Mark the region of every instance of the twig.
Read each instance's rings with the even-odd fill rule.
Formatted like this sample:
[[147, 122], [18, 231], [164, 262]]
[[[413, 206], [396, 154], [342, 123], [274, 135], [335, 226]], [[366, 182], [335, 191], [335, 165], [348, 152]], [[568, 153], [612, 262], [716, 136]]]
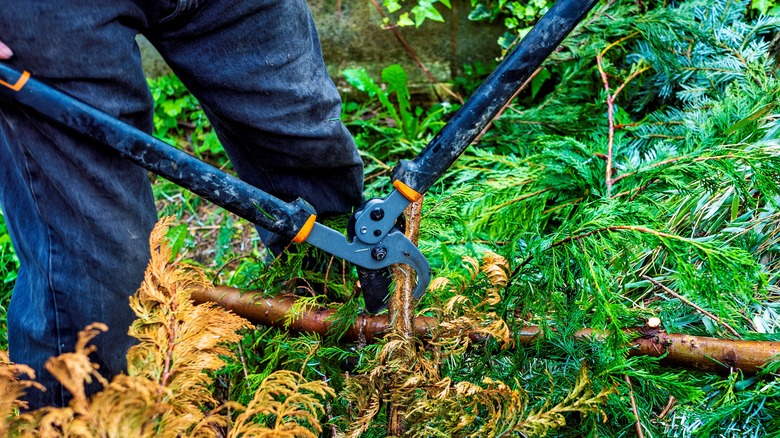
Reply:
[[612, 178], [613, 156], [614, 141], [616, 126], [614, 116], [614, 104], [618, 96], [625, 86], [642, 73], [650, 69], [649, 66], [640, 69], [628, 76], [616, 90], [612, 94], [607, 73], [603, 65], [603, 57], [610, 49], [639, 34], [638, 32], [634, 32], [610, 44], [599, 53], [596, 58], [598, 70], [600, 74], [603, 85], [607, 95], [606, 99], [608, 118], [608, 139], [606, 173], [607, 196], [611, 198], [612, 187], [614, 182]]
[[323, 294], [327, 294], [328, 289], [327, 287], [331, 270], [331, 268], [336, 257], [332, 255], [329, 259], [325, 272], [325, 276], [323, 284]]
[[633, 414], [636, 420], [635, 427], [637, 434], [638, 438], [644, 438], [642, 424], [639, 415], [631, 381], [628, 375], [624, 375], [624, 378], [629, 388], [629, 397]]
[[239, 355], [240, 360], [242, 364], [242, 370], [245, 378], [245, 382], [247, 387], [247, 389], [251, 391], [250, 381], [248, 373], [248, 368], [245, 360], [245, 356], [243, 350], [240, 340], [237, 344]]
[[[387, 27], [391, 31], [407, 52], [407, 54], [412, 60], [421, 70], [430, 81], [438, 85], [448, 94], [457, 100], [461, 104], [465, 103], [463, 99], [459, 94], [455, 93], [435, 78], [435, 77], [427, 68], [423, 63], [412, 46], [411, 46], [401, 34], [397, 27]], [[371, 1], [379, 13], [383, 18], [387, 18], [385, 12], [376, 0], [371, 0]]]
[[676, 403], [676, 399], [672, 396], [670, 396], [668, 401], [666, 405], [659, 415], [658, 413], [658, 418], [661, 419], [665, 417], [672, 409], [675, 405]]
[[642, 274], [642, 277], [661, 289], [666, 293], [678, 299], [684, 303], [692, 307], [712, 320], [717, 322], [723, 326], [735, 336], [740, 339], [742, 339], [741, 335], [731, 326], [720, 318], [711, 313], [682, 296], [651, 277]]

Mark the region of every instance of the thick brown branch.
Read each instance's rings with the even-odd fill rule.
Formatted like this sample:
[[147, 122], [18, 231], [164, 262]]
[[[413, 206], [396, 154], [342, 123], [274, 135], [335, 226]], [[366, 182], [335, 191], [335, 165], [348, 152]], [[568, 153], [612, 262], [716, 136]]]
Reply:
[[[663, 363], [667, 365], [713, 372], [727, 373], [737, 368], [748, 374], [754, 374], [763, 366], [780, 355], [780, 342], [729, 340], [680, 334], [670, 334], [657, 329], [642, 328], [626, 329], [639, 336], [631, 342], [630, 354], [635, 355], [664, 356]], [[212, 301], [258, 324], [284, 328], [288, 313], [292, 310], [296, 297], [288, 295], [267, 298], [256, 292], [242, 292], [234, 288], [219, 286], [213, 289], [199, 290], [191, 295], [196, 303]], [[332, 324], [333, 309], [308, 309], [298, 314], [287, 329], [292, 331], [325, 334]], [[372, 342], [375, 337], [380, 337], [389, 330], [389, 319], [387, 315], [368, 316], [360, 315], [355, 323], [344, 335], [345, 340], [357, 340], [362, 335], [367, 342]], [[414, 334], [419, 337], [426, 337], [438, 324], [436, 317], [416, 316], [414, 322]], [[519, 343], [527, 345], [537, 341], [540, 335], [540, 328], [531, 326], [523, 328], [514, 334]], [[604, 339], [605, 333], [590, 329], [584, 329], [574, 334], [574, 338], [581, 340], [590, 338]]]
[[[389, 306], [389, 312], [392, 319], [393, 331], [406, 339], [414, 337], [415, 307], [415, 301], [413, 297], [413, 292], [416, 282], [416, 277], [407, 265], [394, 265], [393, 270], [396, 287], [390, 299]], [[405, 235], [413, 244], [417, 244], [420, 226], [423, 197], [410, 204], [405, 211], [406, 222]], [[405, 435], [406, 430], [404, 419], [406, 415], [406, 405], [388, 402], [388, 434], [395, 436]], [[394, 360], [393, 353], [387, 360]]]

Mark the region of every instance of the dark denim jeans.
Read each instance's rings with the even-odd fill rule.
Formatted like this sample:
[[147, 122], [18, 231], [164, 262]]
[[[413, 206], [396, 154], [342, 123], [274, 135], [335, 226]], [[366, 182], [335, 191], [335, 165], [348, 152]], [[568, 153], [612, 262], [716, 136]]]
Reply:
[[[242, 179], [287, 200], [300, 196], [310, 202], [321, 215], [348, 212], [362, 200], [362, 164], [351, 137], [339, 120], [341, 99], [325, 70], [317, 36], [305, 0], [31, 0], [4, 3], [0, 10], [0, 37], [16, 54], [9, 63], [141, 129], [151, 131], [152, 105], [134, 37], [143, 32], [202, 104]], [[148, 236], [157, 218], [146, 171], [120, 159], [116, 153], [53, 126], [18, 108], [3, 103], [0, 107], [0, 201], [21, 266], [7, 317], [11, 360], [31, 365], [48, 391], [31, 390], [28, 399], [32, 407], [67, 404], [68, 397], [42, 365], [50, 356], [73, 350], [78, 330], [95, 321], [105, 322], [111, 330], [97, 337], [96, 362], [108, 377], [125, 370], [125, 352], [132, 343], [126, 331], [133, 318], [127, 299], [139, 286], [149, 257]]]

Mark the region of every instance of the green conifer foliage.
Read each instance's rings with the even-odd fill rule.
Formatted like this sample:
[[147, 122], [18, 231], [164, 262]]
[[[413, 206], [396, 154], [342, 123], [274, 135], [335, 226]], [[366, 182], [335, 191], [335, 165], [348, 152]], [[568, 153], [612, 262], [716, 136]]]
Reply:
[[[499, 313], [516, 331], [528, 323], [545, 327], [548, 339], [531, 350], [504, 352], [488, 345], [486, 350], [469, 352], [447, 364], [451, 375], [472, 382], [485, 375], [504, 381], [521, 375], [518, 385], [541, 403], [549, 398], [551, 381], [565, 390], [583, 360], [594, 373], [595, 388], [617, 385], [621, 396], [611, 398], [604, 408], [609, 422], [590, 415], [550, 434], [556, 436], [633, 436], [637, 419], [630, 409], [629, 392], [635, 397], [644, 436], [762, 436], [780, 430], [776, 366], [771, 366], [761, 376], [748, 378], [736, 372], [724, 378], [660, 368], [656, 359], [628, 358], [623, 328], [639, 325], [648, 317], [659, 316], [666, 331], [723, 337], [777, 340], [777, 252], [780, 151], [777, 103], [780, 93], [774, 65], [766, 53], [780, 22], [768, 16], [750, 20], [746, 1], [689, 1], [663, 5], [621, 0], [600, 6], [544, 67], [548, 74], [535, 98], [526, 93], [458, 163], [438, 189], [443, 199], [430, 200], [423, 221], [423, 246], [427, 252], [442, 253], [439, 268], [445, 272], [457, 257], [488, 248], [508, 258], [512, 274]], [[566, 335], [586, 326], [612, 333], [605, 344], [575, 345]], [[715, 321], [665, 291], [660, 284], [719, 317]], [[672, 396], [677, 404], [660, 417]]]

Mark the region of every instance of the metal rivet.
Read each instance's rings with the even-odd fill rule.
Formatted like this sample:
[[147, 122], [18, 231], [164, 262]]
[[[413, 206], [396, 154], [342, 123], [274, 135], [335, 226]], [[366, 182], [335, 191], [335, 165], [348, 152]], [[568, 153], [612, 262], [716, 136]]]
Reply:
[[375, 221], [379, 221], [383, 219], [385, 213], [384, 213], [383, 209], [379, 208], [374, 208], [370, 213], [370, 218]]
[[387, 255], [387, 251], [386, 247], [378, 246], [373, 248], [371, 252], [371, 256], [376, 260], [380, 261], [384, 259]]

